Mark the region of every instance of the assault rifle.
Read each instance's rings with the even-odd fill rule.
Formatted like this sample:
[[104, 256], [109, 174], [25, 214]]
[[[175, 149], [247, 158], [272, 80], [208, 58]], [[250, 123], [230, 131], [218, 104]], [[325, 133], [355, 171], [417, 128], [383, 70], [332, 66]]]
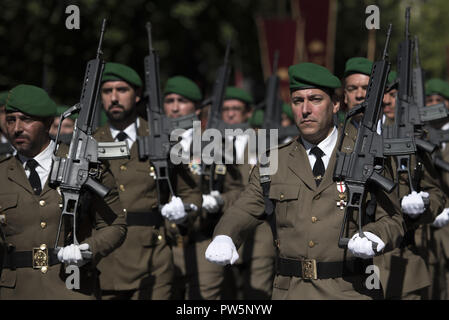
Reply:
[[[144, 95], [146, 99], [146, 108], [149, 130], [149, 135], [137, 137], [139, 160], [143, 161], [148, 160], [155, 170], [157, 183], [156, 184], [159, 209], [162, 210], [160, 187], [159, 182], [165, 182], [168, 186], [170, 194], [175, 196], [170, 178], [168, 158], [171, 146], [170, 139], [170, 135], [173, 128], [172, 122], [164, 113], [161, 97], [159, 70], [159, 56], [156, 50], [153, 48], [151, 31], [152, 27], [150, 22], [147, 22], [146, 27], [149, 40], [149, 55], [144, 58], [145, 76], [145, 90]], [[191, 204], [183, 204], [186, 211], [192, 210]]]
[[[102, 75], [104, 67], [104, 62], [101, 58], [102, 54], [101, 48], [107, 20], [103, 19], [101, 33], [96, 58], [88, 62], [81, 92], [80, 102], [66, 111], [61, 116], [52, 157], [52, 166], [50, 174], [50, 185], [59, 189], [63, 199], [63, 205], [54, 249], [59, 249], [58, 245], [62, 224], [65, 217], [71, 218], [72, 228], [73, 244], [79, 245], [76, 235], [77, 229], [77, 213], [79, 206], [80, 195], [86, 191], [92, 192], [103, 198], [111, 191], [95, 179], [99, 173], [100, 160], [121, 158], [130, 156], [126, 143], [99, 143], [92, 137], [93, 131], [95, 110], [100, 89]], [[63, 120], [75, 112], [80, 112], [75, 125], [69, 151], [66, 157], [56, 156], [59, 145], [59, 133]], [[85, 250], [81, 255], [86, 259], [91, 259], [92, 253]]]
[[[337, 153], [337, 159], [333, 177], [334, 181], [344, 181], [347, 187], [348, 201], [345, 212], [338, 242], [339, 248], [345, 248], [350, 240], [344, 233], [348, 219], [348, 215], [352, 217], [354, 211], [358, 211], [358, 230], [360, 237], [365, 237], [362, 230], [362, 226], [366, 218], [365, 205], [365, 201], [370, 188], [379, 187], [389, 193], [394, 189], [395, 183], [389, 180], [378, 173], [383, 167], [384, 160], [383, 145], [383, 137], [377, 133], [377, 125], [382, 108], [382, 102], [388, 74], [390, 69], [390, 64], [388, 60], [388, 49], [392, 27], [390, 23], [382, 59], [374, 63], [370, 77], [365, 101], [347, 113]], [[345, 128], [348, 121], [351, 117], [359, 113], [363, 113], [353, 151], [349, 154], [341, 151], [345, 133]], [[373, 242], [373, 248], [378, 247]]]

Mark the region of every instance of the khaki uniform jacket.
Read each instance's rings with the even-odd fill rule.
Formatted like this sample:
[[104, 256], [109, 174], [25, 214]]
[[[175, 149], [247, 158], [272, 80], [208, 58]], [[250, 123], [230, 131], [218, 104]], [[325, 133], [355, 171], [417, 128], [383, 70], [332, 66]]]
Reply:
[[[340, 200], [336, 184], [333, 180], [333, 174], [336, 161], [336, 147], [334, 150], [321, 184], [317, 188], [305, 149], [298, 138], [279, 147], [279, 162], [277, 174], [271, 176], [270, 199], [274, 200], [276, 205], [275, 211], [279, 253], [280, 257], [300, 260], [304, 258], [314, 259], [318, 262], [340, 262], [352, 258], [348, 250], [340, 249], [337, 244], [344, 212], [336, 203]], [[274, 282], [273, 299], [362, 299], [367, 297], [358, 293], [355, 288], [365, 284], [365, 276], [355, 276], [351, 279], [321, 279], [309, 281], [301, 278], [276, 275]], [[255, 166], [251, 174], [249, 185], [232, 207], [227, 210], [214, 231], [214, 235], [229, 235], [238, 248], [242, 243], [243, 234], [262, 222], [264, 209], [264, 200], [260, 183], [259, 167]], [[400, 214], [397, 197], [377, 191], [376, 196], [378, 204], [375, 214], [375, 221], [364, 226], [364, 230], [374, 233], [382, 239], [385, 244], [385, 251], [389, 251], [398, 246], [404, 233], [403, 219]], [[349, 237], [357, 232], [357, 217], [350, 217]], [[351, 151], [353, 147], [352, 139], [344, 139], [343, 150]]]
[[[102, 290], [133, 290], [154, 285], [152, 271], [156, 269], [161, 270], [160, 278], [155, 280], [160, 283], [171, 283], [173, 274], [165, 271], [174, 269], [170, 248], [167, 244], [164, 223], [160, 226], [129, 226], [127, 236], [122, 246], [116, 250], [98, 266], [101, 272], [100, 281]], [[120, 201], [127, 212], [146, 214], [160, 214], [157, 210], [158, 205], [156, 184], [149, 161], [139, 161], [137, 140], [130, 149], [130, 159], [110, 160], [112, 170], [119, 190]], [[195, 185], [189, 172], [178, 165], [173, 171], [175, 177], [173, 186], [175, 194], [182, 199], [184, 203], [193, 203], [200, 209], [202, 198], [199, 190]], [[96, 131], [95, 136], [98, 141], [113, 142], [108, 123]], [[138, 136], [149, 135], [148, 124], [143, 118], [139, 118], [140, 126], [137, 131]], [[161, 191], [162, 204], [169, 201], [169, 192]], [[196, 213], [189, 213], [189, 221], [195, 220]]]
[[[78, 234], [77, 238], [80, 243], [88, 243], [93, 254], [93, 261], [80, 268], [80, 290], [70, 290], [66, 288], [65, 279], [70, 273], [66, 276], [64, 265], [58, 264], [48, 267], [46, 274], [38, 269], [28, 268], [18, 268], [14, 270], [3, 268], [0, 283], [0, 299], [89, 299], [99, 294], [96, 263], [109, 254], [122, 243], [126, 235], [126, 226], [124, 210], [119, 201], [114, 179], [108, 167], [103, 164], [100, 182], [112, 190], [104, 200], [93, 194], [89, 202], [87, 198], [82, 198], [82, 208], [79, 213]], [[0, 211], [1, 229], [4, 236], [3, 243], [4, 248], [14, 246], [16, 251], [30, 251], [44, 244], [49, 248], [53, 248], [56, 238], [61, 212], [62, 197], [46, 183], [40, 195], [34, 195], [32, 188], [27, 178], [21, 162], [15, 157], [10, 157], [0, 162]], [[71, 229], [62, 229], [59, 246], [64, 246], [64, 239]], [[66, 154], [68, 149], [65, 145], [60, 145], [59, 154]]]

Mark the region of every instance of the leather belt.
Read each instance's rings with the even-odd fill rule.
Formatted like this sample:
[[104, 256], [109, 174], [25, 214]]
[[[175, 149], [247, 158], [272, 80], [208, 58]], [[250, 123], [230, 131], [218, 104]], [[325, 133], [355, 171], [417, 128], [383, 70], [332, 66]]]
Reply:
[[314, 259], [307, 259], [301, 260], [278, 258], [277, 260], [276, 273], [283, 276], [293, 276], [311, 280], [321, 279], [338, 278], [351, 275], [361, 275], [365, 273], [365, 269], [368, 264], [372, 264], [372, 260], [363, 261], [359, 259], [345, 261], [331, 262], [318, 262]]
[[13, 270], [17, 268], [36, 268], [34, 269], [49, 268], [47, 267], [62, 263], [57, 259], [57, 252], [54, 248], [48, 249], [42, 246], [39, 248], [35, 248], [31, 251], [18, 251], [12, 250], [6, 254], [5, 260], [3, 264], [3, 268], [11, 269]]
[[159, 210], [155, 209], [155, 210], [148, 212], [127, 212], [127, 225], [130, 226], [152, 226], [159, 227], [163, 225], [164, 224], [164, 220], [160, 213], [159, 214]]

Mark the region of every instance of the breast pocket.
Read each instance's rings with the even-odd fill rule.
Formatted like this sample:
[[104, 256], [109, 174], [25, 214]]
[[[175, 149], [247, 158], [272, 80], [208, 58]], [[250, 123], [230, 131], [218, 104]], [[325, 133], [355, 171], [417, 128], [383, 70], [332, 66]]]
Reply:
[[293, 227], [296, 221], [299, 210], [300, 209], [296, 207], [299, 205], [300, 188], [296, 185], [278, 184], [272, 184], [270, 188], [269, 198], [275, 203], [276, 207], [276, 217], [277, 223], [279, 227]]
[[8, 222], [14, 219], [14, 209], [16, 209], [18, 204], [18, 194], [13, 194], [0, 194], [0, 225], [2, 229], [6, 236], [11, 235], [17, 233], [13, 225]]

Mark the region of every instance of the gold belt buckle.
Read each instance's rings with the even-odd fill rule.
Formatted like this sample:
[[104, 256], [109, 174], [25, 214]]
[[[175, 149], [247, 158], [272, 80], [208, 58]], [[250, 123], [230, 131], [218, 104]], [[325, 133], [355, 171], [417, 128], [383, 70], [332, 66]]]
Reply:
[[40, 269], [44, 267], [48, 268], [49, 263], [48, 262], [49, 258], [47, 245], [43, 244], [38, 248], [33, 248], [32, 251], [32, 260], [33, 268], [36, 269]]
[[301, 261], [302, 269], [302, 278], [305, 279], [312, 280], [317, 280], [317, 273], [316, 260], [314, 259], [303, 259], [305, 260]]

